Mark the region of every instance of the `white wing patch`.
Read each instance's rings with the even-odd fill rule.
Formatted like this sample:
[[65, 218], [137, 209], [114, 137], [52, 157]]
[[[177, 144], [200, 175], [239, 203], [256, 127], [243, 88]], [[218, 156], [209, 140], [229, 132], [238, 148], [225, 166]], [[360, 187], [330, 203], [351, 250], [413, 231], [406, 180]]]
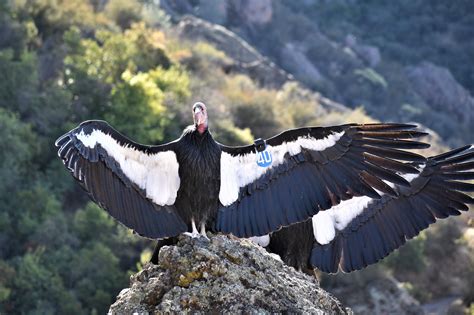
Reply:
[[[350, 199], [342, 201], [337, 205], [327, 210], [321, 211], [312, 217], [313, 233], [316, 240], [319, 244], [324, 245], [330, 243], [334, 238], [336, 234], [336, 231], [341, 231], [356, 217], [363, 212], [374, 199], [366, 196], [361, 196], [359, 197], [354, 197]], [[419, 174], [398, 174], [402, 177], [409, 182], [410, 182], [419, 176]], [[423, 163], [418, 169], [420, 173], [421, 173], [425, 166]], [[395, 184], [385, 181], [384, 182], [393, 188]], [[381, 196], [384, 193], [377, 191]]]
[[358, 215], [362, 212], [373, 199], [366, 196], [362, 196], [360, 197], [355, 197], [341, 202], [337, 205], [327, 210], [321, 211], [312, 217], [313, 233], [317, 242], [322, 245], [330, 243], [334, 238], [336, 234], [336, 230], [342, 230]]
[[256, 244], [262, 246], [260, 247], [265, 247], [269, 245], [270, 241], [270, 237], [267, 233], [266, 235], [260, 236], [256, 236], [248, 238], [251, 241]]
[[94, 129], [91, 134], [85, 134], [83, 130], [79, 133], [75, 134], [76, 138], [89, 148], [94, 148], [97, 143], [101, 145], [111, 157], [112, 157], [118, 162], [123, 173], [134, 183], [146, 192], [146, 197], [150, 199], [155, 203], [162, 206], [174, 204], [180, 184], [180, 180], [178, 171], [179, 165], [177, 161], [176, 154], [172, 151], [166, 151], [153, 154], [147, 154], [128, 146], [121, 146], [114, 138], [100, 130]]
[[228, 206], [237, 200], [240, 188], [245, 186], [251, 183], [260, 177], [270, 169], [283, 163], [285, 154], [288, 153], [293, 156], [301, 152], [301, 148], [317, 151], [321, 151], [334, 145], [342, 136], [344, 132], [334, 133], [322, 139], [317, 139], [310, 137], [300, 137], [296, 140], [291, 142], [286, 142], [277, 146], [267, 146], [266, 150], [269, 151], [273, 159], [272, 164], [267, 167], [260, 167], [257, 163], [257, 153], [255, 152], [237, 156], [233, 156], [225, 152], [221, 153], [221, 184], [220, 188], [219, 199], [222, 205]]

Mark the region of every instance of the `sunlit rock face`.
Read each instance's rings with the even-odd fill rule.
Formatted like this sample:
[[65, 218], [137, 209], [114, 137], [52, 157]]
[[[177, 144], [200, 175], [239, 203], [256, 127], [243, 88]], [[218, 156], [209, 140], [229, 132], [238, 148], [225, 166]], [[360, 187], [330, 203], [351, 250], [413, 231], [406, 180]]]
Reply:
[[241, 5], [241, 12], [243, 18], [249, 23], [258, 25], [262, 25], [270, 22], [272, 18], [273, 13], [271, 0], [263, 0], [257, 1], [243, 0], [240, 1]]
[[380, 51], [378, 47], [370, 45], [364, 44], [358, 42], [357, 37], [352, 34], [348, 34], [345, 39], [345, 45], [354, 51], [360, 59], [361, 58], [365, 62], [371, 67], [376, 67], [382, 60]]
[[474, 99], [468, 91], [456, 81], [449, 69], [439, 66], [429, 62], [423, 62], [415, 66], [411, 66], [406, 68], [407, 75], [410, 81], [415, 87], [418, 93], [421, 97], [433, 110], [442, 111], [448, 113], [454, 114], [461, 123], [472, 123], [473, 116], [465, 113], [473, 113], [474, 109]]

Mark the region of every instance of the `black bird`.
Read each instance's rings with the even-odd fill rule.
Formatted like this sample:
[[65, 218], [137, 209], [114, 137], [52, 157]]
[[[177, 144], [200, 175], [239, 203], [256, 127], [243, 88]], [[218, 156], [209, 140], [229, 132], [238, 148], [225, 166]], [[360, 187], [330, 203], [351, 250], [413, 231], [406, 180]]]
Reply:
[[446, 218], [468, 210], [468, 204], [474, 204], [474, 199], [463, 192], [474, 192], [474, 185], [464, 180], [474, 180], [474, 146], [466, 146], [440, 155], [428, 158], [427, 162], [412, 165], [422, 172], [417, 175], [405, 175], [406, 180], [410, 181], [411, 187], [398, 186], [394, 188], [398, 195], [384, 195], [379, 199], [373, 199], [367, 196], [357, 197], [344, 201], [329, 210], [320, 212], [307, 221], [289, 226], [271, 234], [267, 249], [281, 256], [282, 260], [295, 268], [304, 270], [316, 268], [326, 273], [335, 273], [339, 270], [347, 272], [361, 269], [384, 258], [438, 219]]
[[208, 229], [233, 234], [239, 237], [261, 236], [297, 222], [301, 222], [354, 196], [367, 196], [378, 199], [381, 193], [396, 195], [396, 191], [388, 183], [406, 186], [410, 184], [399, 174], [406, 173], [418, 173], [416, 168], [398, 160], [424, 162], [424, 157], [404, 150], [430, 146], [410, 139], [425, 135], [410, 124], [351, 124], [329, 127], [310, 127], [288, 130], [267, 140], [259, 140], [248, 146], [231, 147], [216, 143], [208, 129], [207, 106], [199, 102], [192, 107], [194, 125], [187, 127], [179, 139], [163, 145], [143, 145], [132, 141], [115, 130], [104, 121], [86, 121], [57, 140], [58, 154], [67, 168], [94, 201], [120, 222], [142, 236], [154, 239], [170, 238], [186, 232], [196, 236]]

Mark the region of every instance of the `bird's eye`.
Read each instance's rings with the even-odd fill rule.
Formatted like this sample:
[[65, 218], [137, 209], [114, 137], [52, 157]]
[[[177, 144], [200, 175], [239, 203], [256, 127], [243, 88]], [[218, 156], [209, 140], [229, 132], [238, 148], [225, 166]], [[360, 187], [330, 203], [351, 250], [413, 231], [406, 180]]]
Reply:
[[202, 106], [196, 105], [193, 110], [193, 112], [197, 113], [195, 112], [201, 112], [203, 110]]

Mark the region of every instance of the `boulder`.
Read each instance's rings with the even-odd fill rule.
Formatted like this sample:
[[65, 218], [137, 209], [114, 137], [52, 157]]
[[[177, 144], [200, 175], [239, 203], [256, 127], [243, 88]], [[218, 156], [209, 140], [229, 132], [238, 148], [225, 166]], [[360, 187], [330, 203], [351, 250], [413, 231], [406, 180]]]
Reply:
[[418, 65], [409, 67], [406, 70], [409, 79], [413, 85], [415, 90], [421, 97], [432, 109], [440, 112], [444, 112], [448, 115], [452, 115], [462, 124], [472, 124], [474, 121], [474, 99], [466, 89], [458, 83], [448, 69], [429, 62], [423, 62]]
[[342, 301], [351, 307], [355, 314], [372, 314], [377, 315], [390, 314], [411, 315], [424, 314], [423, 310], [418, 301], [413, 298], [402, 285], [394, 278], [386, 274], [382, 274], [375, 268], [371, 268], [360, 272], [353, 273], [349, 276], [343, 275], [338, 275], [340, 284], [329, 290]]
[[255, 25], [263, 25], [271, 22], [273, 15], [273, 9], [271, 0], [261, 0], [257, 1], [243, 0], [233, 1], [234, 6], [234, 12], [238, 12], [241, 18], [246, 24]]
[[289, 313], [336, 314], [352, 314], [351, 310], [343, 307], [336, 299], [320, 287], [315, 277], [301, 273], [286, 265], [276, 256], [267, 252], [259, 246], [245, 239], [239, 239], [222, 235], [209, 235], [211, 240], [202, 237], [194, 239], [183, 235], [176, 246], [165, 246], [159, 251], [159, 265], [146, 264], [141, 271], [131, 277], [130, 287], [122, 290], [118, 296], [116, 302], [110, 307], [109, 314], [145, 314], [187, 312], [209, 313], [213, 312], [247, 313], [252, 314]]
[[377, 66], [381, 61], [381, 54], [379, 49], [375, 46], [370, 45], [362, 44], [358, 42], [356, 37], [352, 34], [347, 34], [345, 41], [346, 46], [353, 50], [357, 55], [360, 58], [368, 65], [371, 67]]

